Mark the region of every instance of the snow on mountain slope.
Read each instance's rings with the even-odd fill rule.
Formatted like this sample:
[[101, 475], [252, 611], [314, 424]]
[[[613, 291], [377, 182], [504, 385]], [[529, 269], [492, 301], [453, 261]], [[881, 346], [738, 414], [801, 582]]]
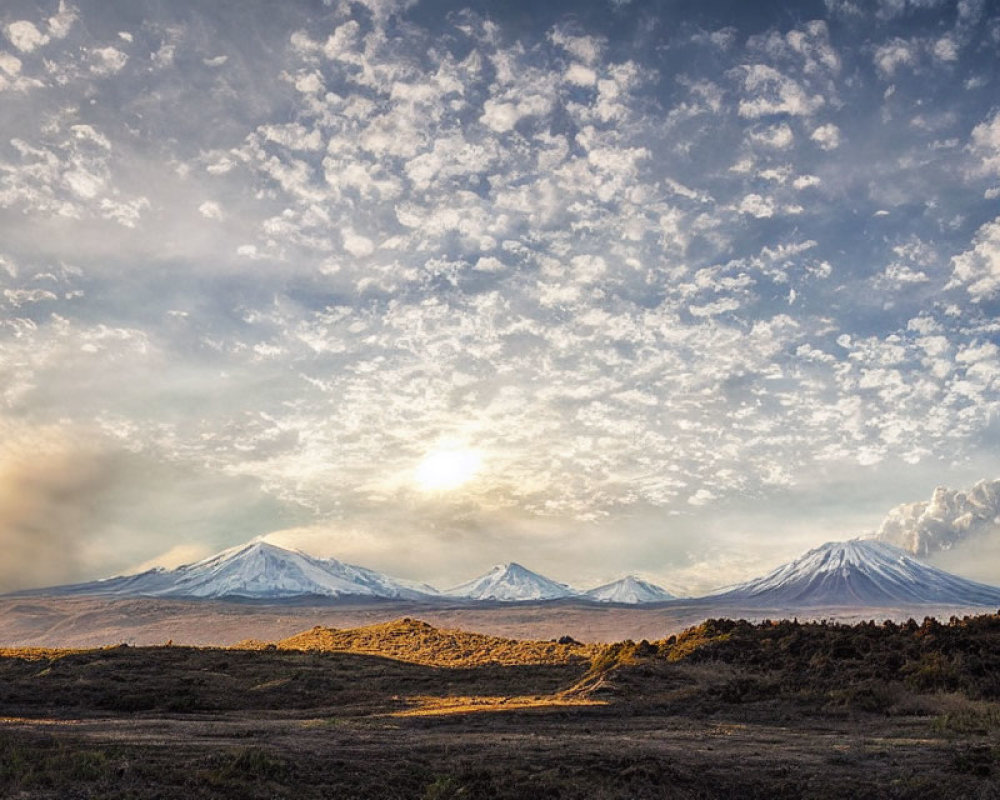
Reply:
[[848, 541], [827, 543], [757, 579], [739, 585], [705, 599], [743, 602], [763, 606], [807, 607], [814, 606], [874, 606], [904, 603], [957, 605], [1000, 605], [1000, 588], [964, 579], [923, 563], [899, 548], [877, 540], [856, 539]]
[[877, 534], [878, 539], [898, 546], [918, 556], [924, 556], [948, 549], [969, 539], [1000, 533], [1000, 480], [987, 481], [979, 481], [971, 490], [958, 491], [940, 487], [935, 489], [930, 500], [904, 504], [893, 508], [882, 522]]
[[595, 601], [612, 603], [637, 604], [661, 602], [676, 599], [675, 596], [658, 586], [642, 580], [636, 576], [630, 575], [616, 581], [595, 588], [585, 592], [584, 596]]
[[335, 559], [320, 559], [299, 551], [285, 549], [261, 540], [255, 540], [224, 551], [198, 562], [171, 570], [157, 569], [138, 574], [47, 590], [58, 594], [150, 595], [168, 597], [282, 599], [305, 596], [419, 599], [436, 594], [436, 590], [428, 586], [395, 579], [372, 570], [343, 563]]
[[566, 597], [578, 596], [577, 592], [568, 586], [554, 581], [525, 568], [519, 564], [512, 562], [498, 565], [485, 574], [445, 592], [449, 596], [480, 600], [491, 600], [509, 602], [555, 599]]

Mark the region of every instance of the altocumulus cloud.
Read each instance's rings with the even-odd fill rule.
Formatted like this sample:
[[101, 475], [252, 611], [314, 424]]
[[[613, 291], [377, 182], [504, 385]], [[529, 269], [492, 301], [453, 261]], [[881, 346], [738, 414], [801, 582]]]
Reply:
[[[522, 559], [580, 582], [640, 563], [695, 590], [727, 576], [703, 566], [723, 550], [732, 574], [830, 535], [830, 527], [874, 524], [888, 506], [925, 495], [936, 482], [966, 485], [994, 471], [997, 400], [997, 120], [994, 106], [999, 20], [979, 4], [815, 4], [795, 23], [769, 6], [726, 18], [709, 3], [676, 25], [656, 3], [525, 7], [377, 2], [247, 4], [237, 12], [190, 0], [165, 9], [154, 3], [13, 3], [0, 16], [0, 215], [0, 421], [48, 440], [86, 435], [99, 449], [152, 463], [200, 508], [205, 496], [178, 476], [194, 468], [219, 492], [210, 531], [144, 530], [134, 510], [67, 524], [49, 513], [7, 510], [86, 549], [131, 530], [134, 565], [193, 540], [222, 545], [288, 525], [341, 542], [354, 558], [426, 579], [455, 580], [477, 570], [479, 554]], [[476, 476], [453, 492], [422, 492], [412, 476], [424, 455], [442, 445], [473, 448], [482, 458]], [[416, 541], [449, 557], [438, 567], [396, 559]], [[57, 458], [31, 467], [62, 487], [65, 471]], [[802, 509], [826, 493], [822, 529]], [[120, 499], [129, 483], [111, 469], [107, 490]], [[108, 570], [77, 555], [73, 575]], [[23, 541], [27, 522], [8, 524], [6, 539]], [[8, 488], [25, 472], [4, 471]]]

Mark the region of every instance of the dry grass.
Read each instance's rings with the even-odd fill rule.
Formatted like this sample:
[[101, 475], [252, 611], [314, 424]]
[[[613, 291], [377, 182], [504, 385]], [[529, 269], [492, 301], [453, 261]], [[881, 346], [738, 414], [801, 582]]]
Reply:
[[[341, 652], [381, 656], [401, 661], [435, 667], [464, 668], [486, 666], [583, 664], [602, 651], [604, 646], [571, 642], [517, 640], [456, 630], [441, 630], [421, 621], [407, 618], [392, 622], [344, 630], [319, 626], [274, 643], [275, 649], [311, 652]], [[235, 649], [266, 649], [270, 644], [249, 640], [235, 645]]]
[[0, 658], [14, 658], [29, 661], [50, 661], [68, 655], [85, 651], [82, 649], [60, 648], [28, 647], [0, 647]]
[[607, 705], [606, 701], [597, 700], [585, 697], [577, 697], [558, 695], [537, 695], [533, 696], [484, 696], [442, 697], [426, 696], [406, 697], [406, 702], [411, 704], [409, 708], [391, 713], [392, 717], [417, 717], [490, 712], [499, 712], [532, 709], [554, 709], [587, 706], [598, 706]]

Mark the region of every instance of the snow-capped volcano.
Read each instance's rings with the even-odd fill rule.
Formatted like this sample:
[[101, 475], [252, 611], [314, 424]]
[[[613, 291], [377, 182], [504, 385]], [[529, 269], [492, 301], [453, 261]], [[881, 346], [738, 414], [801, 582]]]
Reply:
[[827, 543], [757, 579], [739, 585], [705, 599], [731, 601], [764, 606], [814, 607], [819, 606], [885, 606], [901, 604], [930, 604], [962, 606], [1000, 604], [1000, 589], [961, 578], [918, 561], [903, 550], [878, 540], [855, 539], [849, 541]]
[[676, 599], [674, 595], [662, 588], [632, 575], [629, 575], [616, 581], [595, 588], [585, 592], [584, 596], [594, 601], [612, 603], [635, 604], [662, 602]]
[[321, 559], [297, 550], [289, 550], [261, 540], [256, 540], [229, 549], [196, 563], [169, 570], [158, 568], [142, 573], [60, 588], [60, 593], [83, 594], [146, 595], [170, 597], [280, 599], [308, 596], [330, 597], [361, 597], [403, 599], [420, 599], [438, 593], [431, 587], [399, 580], [365, 568], [347, 564], [334, 559]]
[[497, 565], [486, 574], [448, 590], [445, 594], [452, 596], [478, 600], [489, 600], [509, 602], [555, 599], [579, 595], [576, 591], [564, 584], [556, 582], [513, 562]]

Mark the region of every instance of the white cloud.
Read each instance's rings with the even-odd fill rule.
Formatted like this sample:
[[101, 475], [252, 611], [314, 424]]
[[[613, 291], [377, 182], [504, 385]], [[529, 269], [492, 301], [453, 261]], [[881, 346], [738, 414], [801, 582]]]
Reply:
[[84, 199], [92, 199], [102, 190], [105, 184], [104, 176], [92, 173], [83, 168], [78, 168], [66, 172], [63, 177], [64, 181], [75, 194]]
[[974, 172], [978, 174], [991, 174], [1000, 176], [1000, 111], [994, 113], [992, 117], [980, 123], [973, 128], [971, 136], [972, 140], [969, 146], [969, 150], [980, 162], [974, 166]]
[[771, 126], [764, 128], [757, 128], [749, 130], [749, 138], [755, 143], [768, 147], [776, 149], [789, 149], [794, 143], [794, 135], [790, 127], [787, 123], [779, 123], [781, 124]]
[[923, 271], [915, 270], [908, 265], [895, 263], [888, 266], [882, 275], [878, 276], [875, 281], [877, 286], [898, 290], [906, 286], [930, 282], [930, 278]]
[[906, 549], [920, 557], [940, 562], [942, 556], [945, 565], [960, 564], [968, 570], [970, 561], [974, 560], [991, 562], [986, 572], [981, 571], [984, 565], [980, 564], [972, 573], [981, 579], [996, 581], [995, 552], [997, 540], [1000, 536], [1000, 481], [981, 481], [969, 490], [952, 490], [940, 486], [935, 489], [930, 500], [903, 504], [892, 509], [883, 520], [878, 530], [878, 538]]
[[825, 104], [825, 98], [819, 94], [810, 95], [797, 82], [766, 64], [755, 64], [742, 68], [743, 84], [746, 94], [739, 102], [739, 116], [752, 119], [775, 114], [787, 114], [793, 116], [810, 116]]
[[892, 78], [900, 66], [915, 67], [918, 59], [920, 47], [919, 42], [912, 40], [905, 40], [897, 37], [885, 44], [878, 47], [874, 54], [874, 61], [877, 69], [884, 78]]
[[97, 48], [91, 51], [91, 60], [90, 69], [93, 74], [102, 77], [110, 76], [122, 70], [129, 59], [126, 53], [111, 46]]
[[199, 205], [198, 210], [201, 215], [207, 219], [222, 220], [224, 216], [220, 204], [214, 201], [204, 201]]
[[516, 101], [507, 101], [492, 99], [487, 100], [484, 104], [480, 122], [496, 132], [500, 133], [509, 132], [523, 118], [546, 113], [550, 107], [550, 102], [541, 95], [535, 94]]
[[3, 294], [4, 298], [11, 307], [18, 308], [25, 305], [48, 301], [54, 301], [58, 299], [56, 294], [50, 291], [41, 289], [4, 289]]
[[832, 123], [829, 123], [816, 127], [809, 138], [818, 144], [820, 148], [827, 151], [835, 149], [840, 146], [840, 131], [838, 127]]
[[10, 42], [20, 51], [29, 53], [47, 44], [50, 40], [49, 36], [41, 32], [31, 21], [21, 20], [8, 24], [5, 29], [5, 34]]
[[1000, 216], [992, 221], [984, 224], [975, 233], [972, 248], [952, 258], [953, 275], [948, 287], [963, 286], [975, 302], [993, 297], [1000, 289]]
[[603, 41], [597, 37], [587, 36], [576, 36], [569, 33], [564, 29], [556, 27], [549, 35], [550, 40], [555, 44], [584, 63], [590, 65], [596, 62], [601, 55], [603, 48]]
[[933, 46], [932, 51], [935, 58], [941, 61], [952, 62], [957, 60], [958, 56], [958, 45], [955, 39], [950, 35], [945, 35], [936, 41]]
[[324, 89], [324, 85], [322, 75], [317, 72], [313, 71], [300, 74], [295, 78], [294, 83], [296, 89], [304, 94], [312, 94], [320, 92]]
[[359, 258], [371, 255], [375, 250], [375, 245], [370, 238], [352, 231], [343, 231], [342, 236], [344, 250], [351, 255]]
[[839, 72], [841, 67], [841, 59], [830, 42], [828, 26], [824, 20], [812, 20], [783, 34], [775, 30], [750, 38], [747, 44], [748, 49], [765, 54], [774, 63], [782, 62], [793, 65], [805, 75], [814, 78], [826, 78]]
[[573, 63], [567, 69], [564, 75], [564, 80], [568, 83], [584, 87], [594, 86], [597, 81], [597, 74], [594, 70], [579, 63]]
[[701, 488], [689, 497], [687, 502], [691, 505], [698, 506], [705, 505], [717, 499], [715, 494], [711, 491], [707, 489]]
[[79, 15], [77, 9], [69, 4], [64, 0], [60, 0], [58, 7], [57, 13], [48, 19], [47, 27], [49, 36], [57, 40], [63, 39], [68, 35]]
[[5, 52], [0, 52], [0, 69], [11, 78], [16, 78], [20, 72], [22, 67], [22, 61], [13, 55]]
[[474, 269], [481, 272], [492, 272], [496, 273], [503, 272], [507, 268], [505, 264], [497, 258], [492, 256], [479, 257], [474, 265]]
[[136, 227], [141, 218], [144, 211], [150, 208], [150, 201], [145, 197], [139, 197], [126, 200], [119, 200], [108, 197], [103, 197], [98, 206], [100, 214], [103, 218], [114, 221], [127, 228], [132, 228]]
[[279, 144], [292, 150], [311, 151], [319, 151], [324, 147], [321, 131], [317, 129], [310, 130], [298, 123], [270, 125], [261, 126], [258, 131], [265, 140]]
[[775, 205], [773, 200], [755, 193], [751, 193], [742, 198], [737, 208], [740, 213], [749, 215], [758, 218], [769, 218], [773, 216], [775, 212]]

